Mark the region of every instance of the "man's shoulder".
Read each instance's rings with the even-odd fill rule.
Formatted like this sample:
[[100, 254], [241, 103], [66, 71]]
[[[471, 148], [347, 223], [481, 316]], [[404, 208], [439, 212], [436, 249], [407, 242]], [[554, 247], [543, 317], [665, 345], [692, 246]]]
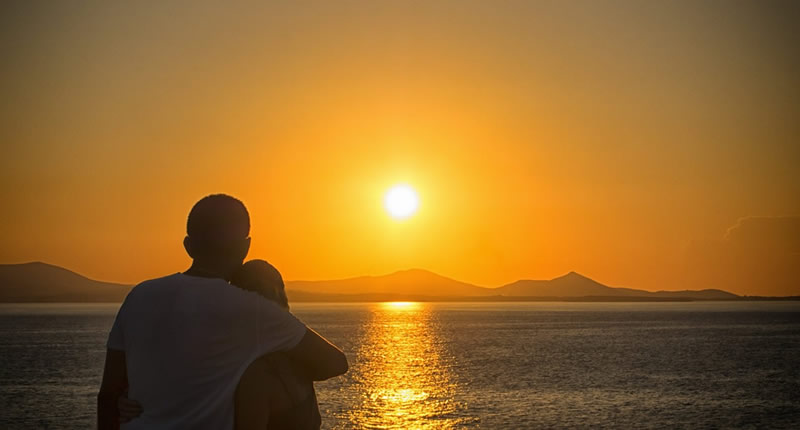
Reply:
[[136, 285], [133, 289], [147, 289], [170, 285], [199, 285], [222, 286], [226, 286], [229, 284], [224, 279], [218, 278], [209, 278], [186, 275], [182, 273], [175, 273], [170, 275], [143, 281]]
[[178, 293], [182, 296], [196, 296], [211, 297], [215, 300], [228, 301], [241, 301], [248, 302], [266, 300], [258, 294], [232, 285], [222, 278], [210, 278], [186, 275], [181, 273], [177, 273], [144, 281], [134, 287], [133, 292], [138, 290], [140, 294], [169, 294]]
[[175, 273], [170, 275], [143, 281], [133, 287], [128, 295], [128, 299], [132, 299], [145, 296], [149, 297], [167, 295], [173, 294], [179, 290], [191, 291], [203, 289], [196, 287], [206, 286], [218, 289], [223, 289], [228, 286], [227, 282], [222, 279], [203, 278], [185, 275], [181, 273]]
[[176, 284], [181, 282], [181, 273], [175, 273], [173, 274], [164, 276], [143, 281], [135, 285], [131, 291], [132, 292], [139, 292], [155, 288], [166, 285], [171, 285]]
[[278, 305], [273, 303], [254, 292], [241, 289], [220, 278], [212, 278], [198, 277], [178, 273], [144, 281], [136, 285], [130, 292], [125, 301], [130, 306], [138, 306], [146, 303], [150, 305], [168, 300], [177, 300], [203, 307], [211, 305], [216, 313], [229, 311], [238, 314], [247, 313], [251, 311], [259, 313], [272, 310], [273, 307], [279, 309]]
[[136, 287], [162, 283], [174, 282], [180, 278], [181, 273], [172, 273], [174, 274], [166, 275], [161, 277], [145, 280], [136, 285]]

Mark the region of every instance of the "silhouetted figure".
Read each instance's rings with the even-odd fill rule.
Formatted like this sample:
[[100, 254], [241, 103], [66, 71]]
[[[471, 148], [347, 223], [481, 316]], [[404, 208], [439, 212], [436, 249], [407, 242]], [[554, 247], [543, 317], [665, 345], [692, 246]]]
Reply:
[[285, 284], [279, 271], [273, 265], [263, 260], [255, 259], [247, 262], [241, 266], [241, 268], [234, 273], [231, 279], [231, 283], [236, 286], [246, 290], [255, 292], [268, 299], [278, 304], [288, 312], [289, 308], [288, 298], [285, 291]]
[[[320, 429], [321, 419], [312, 380], [307, 376], [301, 367], [292, 362], [286, 354], [278, 352], [256, 359], [247, 369], [241, 379], [235, 395], [235, 426], [237, 430], [264, 429]], [[289, 305], [282, 276], [276, 268], [264, 260], [251, 260], [246, 263], [231, 277], [231, 284], [255, 292], [289, 310]]]
[[125, 391], [141, 405], [141, 414], [122, 425], [126, 429], [234, 429], [234, 394], [242, 374], [257, 358], [283, 350], [291, 362], [301, 366], [310, 380], [323, 380], [347, 372], [347, 360], [343, 353], [280, 306], [258, 294], [231, 286], [227, 281], [241, 266], [249, 250], [249, 215], [244, 205], [233, 197], [219, 194], [202, 198], [192, 209], [188, 218], [184, 247], [193, 260], [191, 267], [185, 272], [143, 282], [133, 288], [121, 306], [108, 338], [105, 368], [98, 398], [98, 428], [103, 429], [119, 429], [119, 400]]

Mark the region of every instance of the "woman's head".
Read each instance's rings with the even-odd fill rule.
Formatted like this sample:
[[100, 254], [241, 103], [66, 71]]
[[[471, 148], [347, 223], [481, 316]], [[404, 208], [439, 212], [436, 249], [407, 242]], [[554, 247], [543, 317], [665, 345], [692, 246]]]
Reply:
[[278, 270], [269, 263], [263, 260], [254, 259], [243, 264], [239, 270], [234, 273], [231, 279], [231, 283], [236, 286], [243, 289], [256, 292], [260, 294], [269, 300], [273, 301], [288, 310], [289, 307], [283, 280]]

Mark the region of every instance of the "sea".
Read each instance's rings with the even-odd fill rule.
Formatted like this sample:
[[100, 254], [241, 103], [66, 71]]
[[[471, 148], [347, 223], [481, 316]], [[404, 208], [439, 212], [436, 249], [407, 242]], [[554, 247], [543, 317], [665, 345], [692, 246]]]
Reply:
[[[800, 302], [733, 302], [607, 303], [406, 303], [293, 304], [293, 313], [344, 350], [350, 360], [350, 371], [344, 376], [316, 384], [324, 428], [420, 429], [437, 428], [800, 428]], [[102, 371], [106, 338], [119, 304], [1, 304], [0, 317], [0, 429], [87, 429], [95, 427], [95, 404]]]

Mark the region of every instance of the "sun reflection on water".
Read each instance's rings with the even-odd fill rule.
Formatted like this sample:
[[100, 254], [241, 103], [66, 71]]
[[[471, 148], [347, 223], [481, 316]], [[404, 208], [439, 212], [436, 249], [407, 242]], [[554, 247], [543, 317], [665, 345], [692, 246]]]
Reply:
[[415, 310], [421, 308], [421, 303], [417, 302], [407, 302], [399, 301], [397, 302], [385, 302], [378, 304], [382, 307], [388, 310], [401, 310], [405, 309], [410, 310]]
[[350, 412], [350, 422], [360, 427], [375, 428], [446, 428], [463, 423], [457, 414], [464, 406], [453, 400], [456, 387], [451, 371], [452, 361], [446, 352], [438, 331], [437, 322], [429, 306], [423, 303], [409, 302], [388, 302], [377, 304], [373, 307], [370, 320], [367, 324], [365, 337], [358, 352], [358, 359], [361, 365], [354, 378], [361, 395], [361, 404]]

